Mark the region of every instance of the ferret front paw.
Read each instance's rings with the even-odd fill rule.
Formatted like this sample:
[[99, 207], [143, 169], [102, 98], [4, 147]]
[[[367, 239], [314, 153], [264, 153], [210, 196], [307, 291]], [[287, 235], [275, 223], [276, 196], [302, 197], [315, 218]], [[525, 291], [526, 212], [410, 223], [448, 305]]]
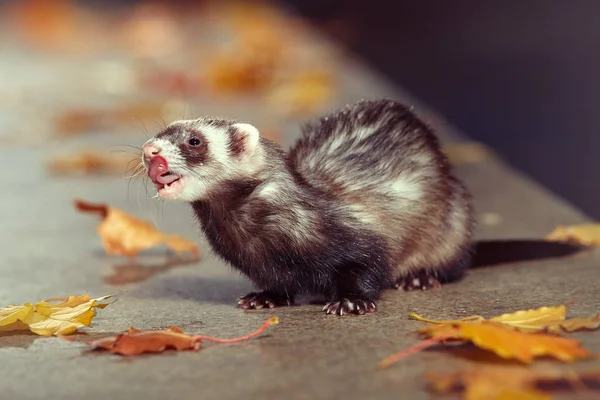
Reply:
[[271, 292], [264, 291], [262, 292], [252, 292], [239, 298], [238, 305], [244, 309], [253, 309], [272, 308], [284, 306], [291, 306], [293, 302], [290, 297], [283, 295], [276, 294]]
[[322, 310], [328, 314], [335, 314], [339, 315], [350, 314], [355, 314], [362, 315], [367, 313], [371, 313], [375, 312], [377, 308], [376, 304], [372, 301], [362, 300], [359, 299], [355, 300], [344, 299], [340, 301], [329, 302], [324, 306]]
[[410, 274], [406, 276], [398, 278], [394, 284], [394, 289], [401, 289], [406, 291], [419, 290], [426, 290], [438, 288], [442, 286], [438, 280], [433, 273], [426, 271], [421, 271], [421, 272]]

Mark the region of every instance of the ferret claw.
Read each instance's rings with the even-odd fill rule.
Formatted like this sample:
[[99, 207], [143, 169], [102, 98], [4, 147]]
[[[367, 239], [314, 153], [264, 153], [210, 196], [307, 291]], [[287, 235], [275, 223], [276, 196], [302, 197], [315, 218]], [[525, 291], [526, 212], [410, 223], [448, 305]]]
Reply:
[[372, 313], [376, 311], [377, 307], [375, 303], [371, 301], [361, 300], [360, 299], [354, 300], [344, 299], [341, 301], [329, 302], [324, 306], [322, 310], [327, 314], [336, 314], [342, 316], [345, 314], [353, 314], [362, 315], [368, 313]]
[[397, 279], [393, 286], [395, 290], [396, 289], [401, 289], [406, 291], [419, 290], [427, 290], [432, 289], [441, 288], [441, 284], [436, 277], [425, 272], [415, 274], [402, 277]]
[[241, 308], [246, 309], [252, 309], [273, 308], [283, 306], [289, 306], [293, 303], [290, 298], [282, 295], [278, 295], [273, 293], [267, 292], [252, 292], [248, 294], [240, 297], [237, 303]]

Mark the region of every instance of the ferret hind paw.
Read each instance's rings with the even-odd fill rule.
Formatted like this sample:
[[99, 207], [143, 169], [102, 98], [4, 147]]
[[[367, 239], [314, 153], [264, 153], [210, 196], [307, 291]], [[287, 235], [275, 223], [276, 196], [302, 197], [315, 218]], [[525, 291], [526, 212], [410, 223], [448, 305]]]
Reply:
[[340, 316], [350, 314], [362, 315], [368, 313], [372, 313], [376, 311], [377, 307], [375, 302], [368, 300], [355, 299], [355, 300], [344, 299], [340, 301], [335, 301], [326, 303], [322, 310], [327, 314], [336, 314]]
[[401, 289], [405, 291], [420, 290], [428, 290], [432, 289], [441, 288], [442, 285], [437, 278], [435, 273], [429, 271], [423, 270], [416, 273], [412, 273], [398, 278], [393, 285], [394, 289]]
[[240, 308], [247, 309], [253, 309], [272, 308], [286, 306], [290, 306], [293, 304], [293, 300], [288, 296], [265, 291], [261, 292], [252, 292], [240, 297], [237, 303]]

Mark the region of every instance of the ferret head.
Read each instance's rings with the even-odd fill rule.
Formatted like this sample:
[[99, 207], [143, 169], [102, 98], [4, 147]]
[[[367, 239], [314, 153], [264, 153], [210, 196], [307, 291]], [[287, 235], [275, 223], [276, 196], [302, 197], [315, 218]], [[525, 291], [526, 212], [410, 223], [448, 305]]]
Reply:
[[171, 200], [194, 201], [205, 199], [213, 189], [228, 180], [251, 177], [261, 166], [263, 156], [259, 148], [259, 131], [252, 125], [234, 121], [202, 118], [194, 120], [176, 121], [147, 141], [142, 148], [142, 157], [148, 175], [156, 187], [160, 197]]

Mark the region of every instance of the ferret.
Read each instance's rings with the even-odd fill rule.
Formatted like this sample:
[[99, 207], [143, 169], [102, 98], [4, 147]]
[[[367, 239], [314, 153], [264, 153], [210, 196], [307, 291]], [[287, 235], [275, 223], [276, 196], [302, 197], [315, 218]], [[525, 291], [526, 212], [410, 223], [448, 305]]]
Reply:
[[373, 313], [384, 289], [427, 290], [462, 278], [472, 258], [473, 210], [471, 196], [462, 182], [453, 175], [447, 158], [441, 150], [438, 136], [410, 108], [394, 100], [380, 99], [358, 101], [303, 125], [300, 138], [288, 152], [262, 136], [256, 127], [247, 122], [207, 117], [173, 122], [142, 145], [142, 161], [161, 198], [189, 202], [210, 246], [216, 255], [249, 278], [259, 290], [239, 297], [238, 306], [244, 309], [290, 306], [299, 295], [321, 296], [324, 312], [336, 315]]

